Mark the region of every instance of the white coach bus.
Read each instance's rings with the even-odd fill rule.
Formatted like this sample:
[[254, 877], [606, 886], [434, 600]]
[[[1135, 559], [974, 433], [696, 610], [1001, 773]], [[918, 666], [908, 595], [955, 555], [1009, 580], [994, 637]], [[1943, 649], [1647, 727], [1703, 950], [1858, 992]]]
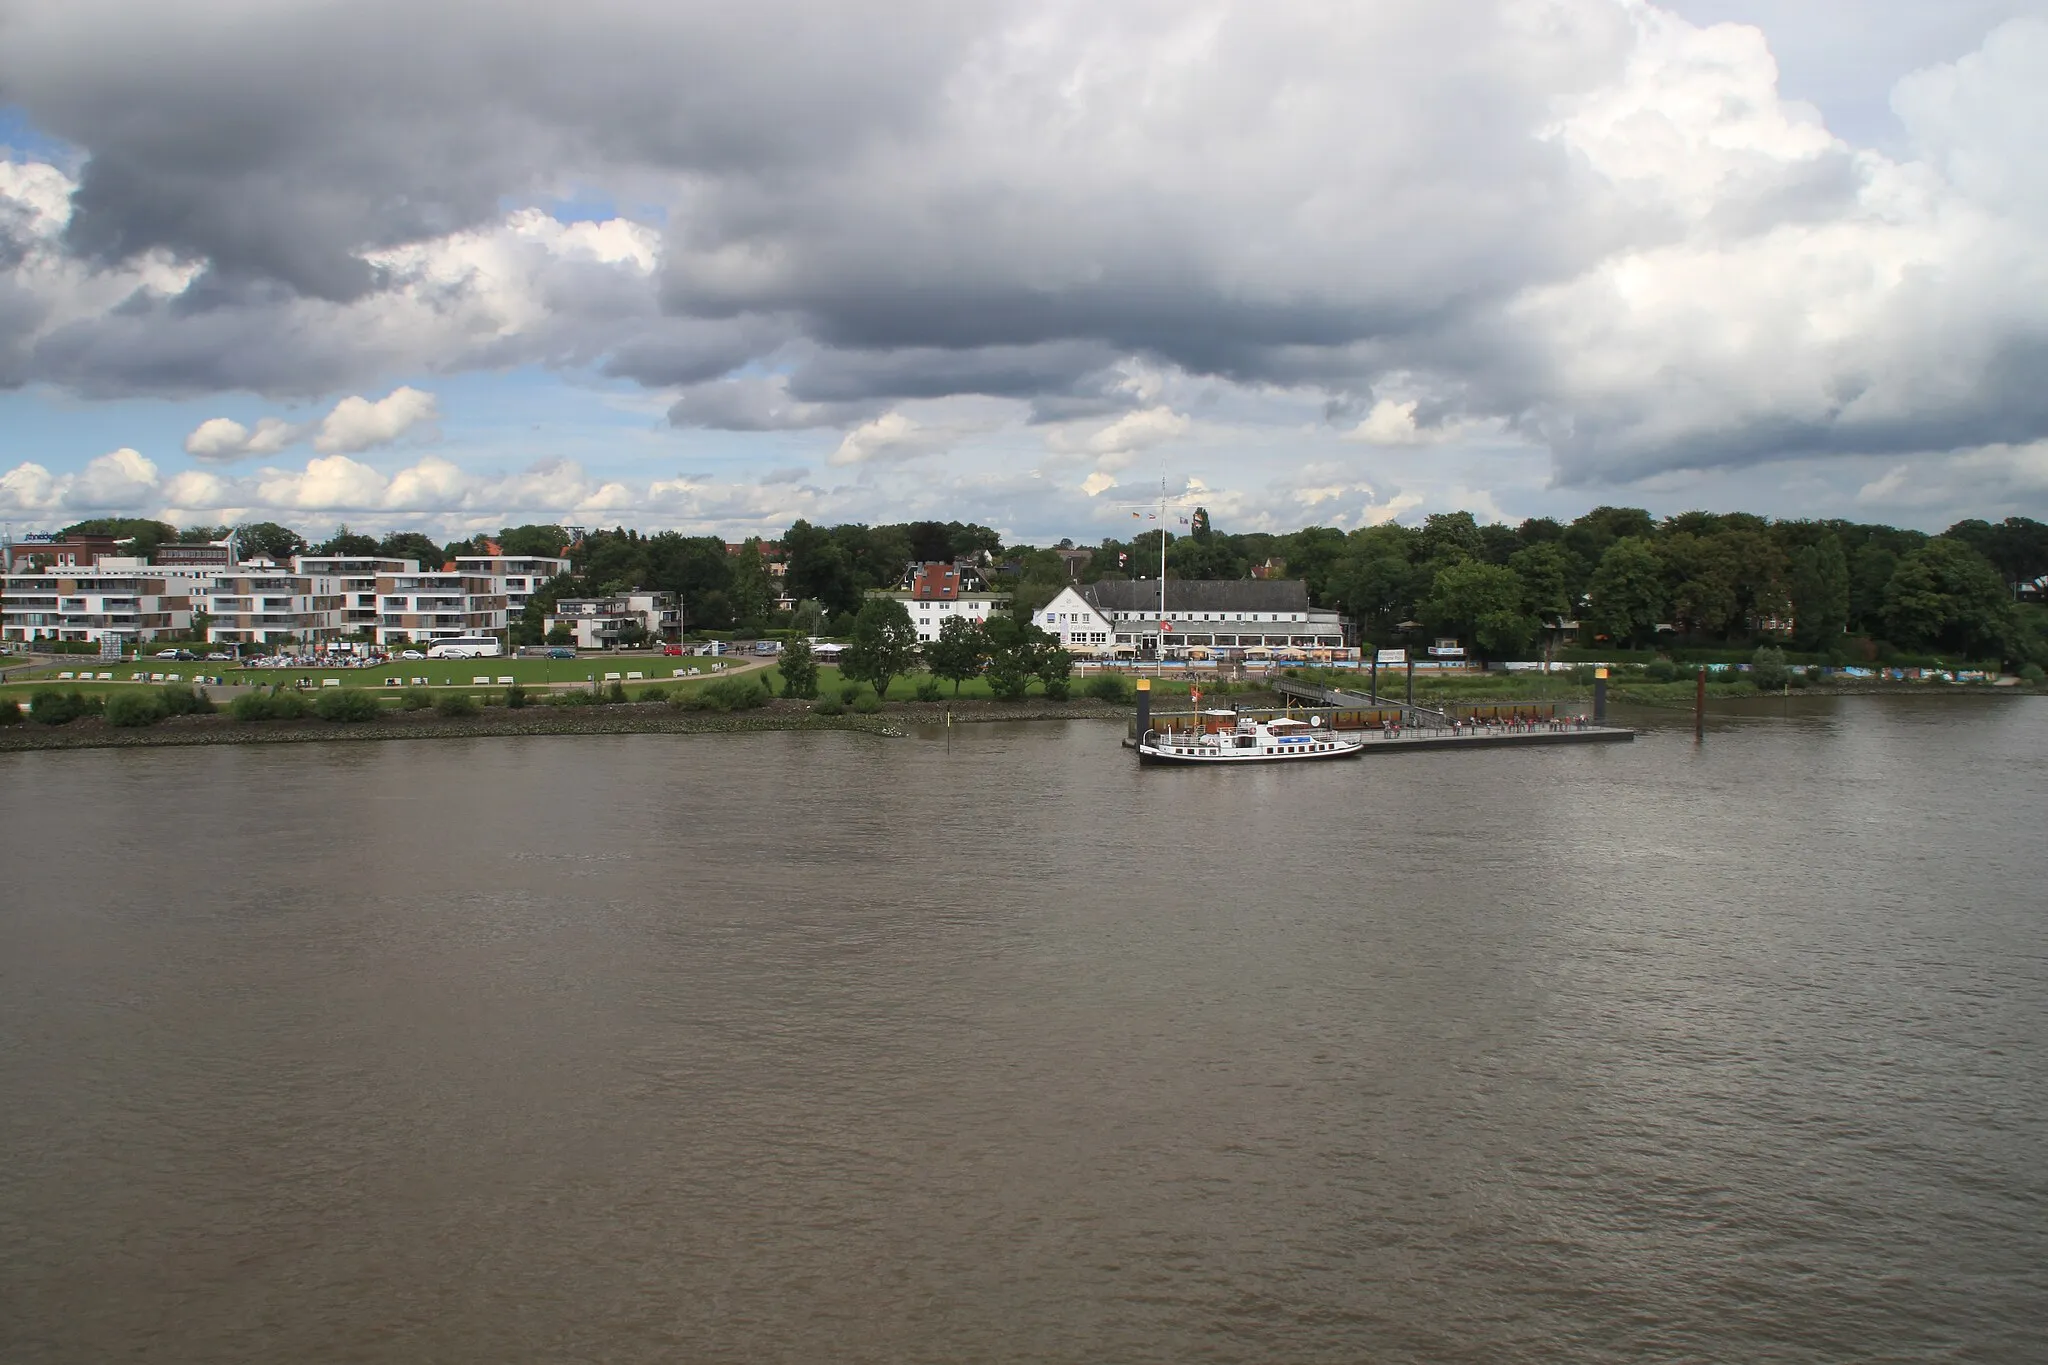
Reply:
[[498, 638], [486, 636], [444, 638], [432, 642], [427, 651], [427, 658], [439, 659], [477, 658], [498, 657], [503, 654], [503, 644]]

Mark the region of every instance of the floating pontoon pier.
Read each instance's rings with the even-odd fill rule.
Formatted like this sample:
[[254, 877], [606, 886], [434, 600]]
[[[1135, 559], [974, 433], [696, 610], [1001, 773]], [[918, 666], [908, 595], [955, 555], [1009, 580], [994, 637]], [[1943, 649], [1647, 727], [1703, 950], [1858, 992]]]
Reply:
[[[1319, 718], [1320, 726], [1346, 739], [1364, 741], [1364, 755], [1450, 749], [1511, 748], [1573, 744], [1631, 742], [1636, 731], [1602, 723], [1546, 702], [1451, 703], [1436, 709], [1321, 686], [1283, 677], [1270, 685], [1291, 703], [1286, 709], [1244, 711], [1245, 716]], [[1160, 734], [1201, 728], [1196, 712], [1151, 714], [1145, 707], [1145, 724]], [[1126, 748], [1135, 748], [1136, 725], [1123, 741]]]

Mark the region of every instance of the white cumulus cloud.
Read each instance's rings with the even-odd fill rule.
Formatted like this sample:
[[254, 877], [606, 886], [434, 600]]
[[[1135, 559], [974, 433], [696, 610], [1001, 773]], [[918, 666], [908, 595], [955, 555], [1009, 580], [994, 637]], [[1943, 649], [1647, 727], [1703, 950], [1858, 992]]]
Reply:
[[312, 442], [316, 450], [326, 454], [354, 453], [392, 443], [417, 426], [439, 417], [435, 395], [408, 386], [399, 388], [376, 402], [355, 395], [341, 400], [321, 422]]
[[218, 417], [203, 421], [184, 441], [182, 448], [195, 459], [224, 462], [249, 457], [275, 455], [290, 446], [304, 434], [303, 428], [274, 417], [260, 418], [253, 429], [233, 419]]

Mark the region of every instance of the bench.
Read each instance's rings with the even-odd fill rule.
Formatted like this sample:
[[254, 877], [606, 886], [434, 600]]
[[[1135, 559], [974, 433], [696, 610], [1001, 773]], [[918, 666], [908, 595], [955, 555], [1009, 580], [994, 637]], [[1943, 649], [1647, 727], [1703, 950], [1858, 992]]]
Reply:
[[496, 683], [500, 685], [511, 685], [515, 683], [515, 678], [512, 676], [497, 676]]

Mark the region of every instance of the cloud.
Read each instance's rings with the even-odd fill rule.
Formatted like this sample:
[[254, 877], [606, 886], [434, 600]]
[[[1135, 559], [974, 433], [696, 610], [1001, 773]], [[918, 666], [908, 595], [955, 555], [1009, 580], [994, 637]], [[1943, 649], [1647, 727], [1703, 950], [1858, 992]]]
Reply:
[[201, 423], [183, 442], [184, 450], [197, 459], [209, 461], [230, 461], [247, 457], [275, 455], [295, 442], [304, 434], [304, 429], [277, 418], [266, 417], [259, 420], [253, 430], [230, 418], [212, 418]]
[[323, 420], [313, 440], [314, 449], [330, 454], [358, 452], [394, 442], [417, 425], [435, 420], [439, 415], [433, 394], [409, 387], [400, 387], [382, 399], [373, 402], [356, 395], [342, 399]]
[[1046, 445], [1053, 451], [1092, 456], [1098, 475], [1128, 467], [1139, 454], [1186, 435], [1194, 426], [1187, 416], [1162, 405], [1128, 412], [1091, 431], [1072, 426], [1058, 428], [1047, 434]]
[[953, 441], [955, 433], [924, 427], [898, 411], [891, 411], [848, 432], [828, 460], [829, 465], [842, 466], [867, 463], [879, 460], [908, 460], [942, 451]]
[[796, 430], [840, 425], [865, 419], [873, 411], [870, 404], [810, 402], [792, 398], [786, 375], [738, 377], [690, 387], [669, 409], [668, 416], [672, 425], [743, 431]]
[[1363, 420], [1345, 434], [1347, 439], [1374, 445], [1416, 445], [1443, 438], [1446, 433], [1440, 429], [1432, 432], [1419, 429], [1415, 419], [1418, 403], [1413, 400], [1398, 403], [1387, 398], [1376, 401]]
[[[1456, 6], [1145, 0], [844, 3], [592, 0], [571, 19], [539, 0], [507, 0], [490, 14], [377, 0], [249, 14], [236, 0], [157, 7], [73, 0], [8, 8], [0, 84], [35, 126], [78, 150], [75, 172], [29, 159], [0, 164], [0, 385], [50, 384], [90, 397], [242, 391], [303, 400], [368, 390], [387, 376], [542, 366], [621, 377], [660, 391], [674, 427], [752, 433], [834, 430], [845, 466], [885, 464], [944, 427], [915, 405], [981, 395], [1048, 429], [1043, 449], [1110, 474], [1144, 451], [1213, 434], [1216, 409], [1266, 413], [1378, 395], [1351, 429], [1355, 462], [1421, 443], [1481, 456], [1503, 432], [1548, 460], [1551, 484], [1590, 489], [1795, 460], [1927, 464], [2048, 439], [2048, 24], [2022, 18], [1896, 84], [1897, 146], [1858, 147], [1780, 89], [1777, 59], [1757, 28], [1695, 24], [1644, 0], [1476, 0]], [[359, 455], [432, 418], [398, 395], [344, 400], [313, 437], [321, 456]], [[1326, 435], [1262, 416], [1236, 424], [1249, 481], [1276, 477]], [[193, 433], [195, 459], [272, 454], [260, 425]], [[579, 193], [634, 207], [598, 222], [559, 222], [544, 205]]]

